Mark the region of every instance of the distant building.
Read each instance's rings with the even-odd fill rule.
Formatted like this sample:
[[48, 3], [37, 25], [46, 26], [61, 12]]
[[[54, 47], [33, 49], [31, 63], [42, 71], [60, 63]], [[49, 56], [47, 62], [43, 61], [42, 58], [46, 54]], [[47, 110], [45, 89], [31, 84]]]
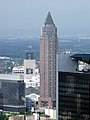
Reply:
[[36, 64], [36, 60], [34, 60], [24, 59], [24, 80], [31, 79], [32, 79], [32, 78], [35, 74]]
[[36, 60], [31, 60], [27, 59], [29, 60], [25, 59], [24, 62], [24, 66], [17, 66], [13, 67], [12, 72], [12, 74], [16, 74], [19, 75], [17, 74], [21, 75], [19, 74], [24, 75], [24, 81], [26, 84], [26, 88], [31, 87], [37, 88], [40, 87], [40, 76], [39, 69], [37, 65]]
[[30, 59], [29, 60], [34, 58], [33, 55], [33, 53], [29, 51], [27, 52], [26, 53], [26, 59]]
[[36, 105], [35, 101], [34, 101], [27, 96], [26, 97], [26, 112], [32, 112], [33, 111], [34, 113], [36, 106]]
[[24, 62], [24, 81], [26, 85], [26, 88], [31, 87], [37, 88], [40, 87], [40, 78], [39, 71], [37, 67], [37, 64], [35, 59], [29, 60], [30, 59], [25, 59]]
[[24, 66], [16, 66], [18, 67], [13, 67], [12, 72], [12, 74], [20, 74], [24, 75]]
[[31, 94], [26, 96], [36, 102], [38, 102], [38, 98], [41, 96], [34, 93]]
[[24, 112], [25, 110], [25, 87], [24, 80], [23, 76], [19, 75], [2, 74], [1, 74], [0, 75], [0, 109], [4, 111], [19, 112]]
[[34, 93], [33, 93], [29, 95], [26, 95], [26, 109], [29, 113], [29, 111], [33, 111], [34, 112], [36, 108], [38, 101], [38, 99], [40, 96]]
[[48, 120], [52, 119], [50, 120], [56, 120], [56, 109], [53, 109], [45, 108], [45, 115], [51, 116], [50, 117], [50, 119]]
[[30, 81], [29, 79], [29, 82], [26, 82], [26, 88], [27, 88], [31, 87], [36, 88], [40, 87], [40, 80], [39, 82], [37, 81]]
[[17, 116], [13, 116], [9, 117], [9, 120], [25, 120], [25, 116], [23, 115], [15, 115]]
[[40, 118], [40, 120], [50, 120], [50, 116], [46, 115], [41, 115]]
[[90, 64], [90, 54], [71, 54], [59, 53], [57, 56], [57, 98], [56, 96], [57, 102], [56, 100], [57, 106], [57, 119], [55, 120], [73, 120], [77, 119], [82, 120], [88, 119], [90, 116], [90, 69], [84, 70], [85, 69], [79, 71], [79, 64], [78, 66], [79, 61], [82, 61], [88, 64]]
[[[39, 114], [35, 113], [32, 115], [18, 115], [9, 117], [9, 120], [41, 120], [43, 119], [39, 119]], [[44, 118], [44, 120], [45, 120], [45, 119]]]
[[0, 74], [2, 74], [6, 73], [11, 72], [11, 67], [13, 67], [9, 64], [11, 64], [11, 61], [9, 57], [1, 57], [0, 55]]
[[52, 107], [55, 102], [56, 98], [56, 61], [57, 45], [57, 28], [56, 28], [50, 13], [49, 11], [48, 14], [44, 23], [42, 27], [40, 42], [40, 95], [39, 106], [43, 107], [43, 106], [47, 107], [46, 106]]
[[40, 95], [40, 91], [39, 88], [29, 87], [25, 89], [27, 90], [25, 91], [26, 95], [26, 96], [32, 94], [33, 93], [39, 95]]

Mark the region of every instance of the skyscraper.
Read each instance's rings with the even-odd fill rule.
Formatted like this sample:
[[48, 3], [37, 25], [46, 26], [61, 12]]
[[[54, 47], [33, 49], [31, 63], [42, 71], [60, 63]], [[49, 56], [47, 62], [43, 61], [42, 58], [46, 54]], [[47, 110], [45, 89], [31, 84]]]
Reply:
[[55, 102], [56, 96], [56, 60], [57, 44], [57, 28], [56, 28], [52, 18], [50, 12], [48, 12], [46, 19], [42, 27], [41, 33], [40, 46], [40, 97], [39, 106], [47, 106], [52, 107], [54, 102]]
[[[56, 117], [57, 116], [56, 120], [89, 120], [90, 118], [90, 66], [90, 54], [78, 54], [58, 53], [57, 58], [57, 86], [56, 84], [57, 90], [56, 100], [57, 106], [57, 113]], [[88, 67], [83, 66], [81, 71], [80, 69], [80, 61], [82, 61]]]

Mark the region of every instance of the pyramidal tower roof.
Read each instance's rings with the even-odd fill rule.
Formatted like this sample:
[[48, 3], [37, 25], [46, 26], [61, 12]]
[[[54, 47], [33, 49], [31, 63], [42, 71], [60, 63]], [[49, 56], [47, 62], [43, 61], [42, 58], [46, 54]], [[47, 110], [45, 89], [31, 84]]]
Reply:
[[52, 17], [50, 12], [48, 12], [47, 16], [44, 23], [45, 25], [48, 24], [54, 24]]

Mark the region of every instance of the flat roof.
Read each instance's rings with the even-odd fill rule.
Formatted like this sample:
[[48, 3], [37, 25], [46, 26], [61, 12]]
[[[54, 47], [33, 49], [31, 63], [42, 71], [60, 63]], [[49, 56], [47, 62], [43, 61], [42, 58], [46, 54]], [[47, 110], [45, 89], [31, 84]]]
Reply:
[[9, 57], [5, 57], [4, 55], [4, 57], [0, 56], [0, 59], [5, 60], [10, 60], [10, 58]]
[[0, 74], [0, 80], [6, 80], [19, 81], [23, 81], [24, 80], [24, 76], [22, 75], [9, 74]]
[[90, 54], [75, 54], [71, 56], [71, 58], [75, 58], [74, 59], [82, 61], [86, 63], [90, 64]]

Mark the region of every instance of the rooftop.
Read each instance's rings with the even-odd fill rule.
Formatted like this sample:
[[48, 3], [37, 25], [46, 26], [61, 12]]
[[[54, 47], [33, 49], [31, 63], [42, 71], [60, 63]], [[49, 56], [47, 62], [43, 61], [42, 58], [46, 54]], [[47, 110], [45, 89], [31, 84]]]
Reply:
[[75, 58], [74, 59], [82, 61], [86, 63], [90, 64], [90, 54], [75, 54], [71, 56], [71, 58]]
[[8, 57], [1, 57], [0, 55], [0, 59], [3, 60], [10, 60], [10, 58]]
[[19, 75], [7, 74], [0, 74], [0, 80], [6, 80], [19, 81], [23, 81], [24, 79], [23, 75]]
[[18, 67], [14, 67], [13, 70], [24, 70], [24, 66], [16, 66]]

